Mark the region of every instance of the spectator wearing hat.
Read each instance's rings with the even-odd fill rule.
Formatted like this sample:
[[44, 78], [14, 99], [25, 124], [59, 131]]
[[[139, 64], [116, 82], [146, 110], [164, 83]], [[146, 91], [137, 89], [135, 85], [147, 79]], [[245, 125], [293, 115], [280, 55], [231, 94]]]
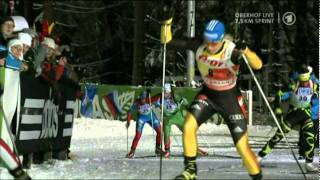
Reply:
[[[37, 52], [35, 63], [41, 65], [41, 72], [39, 73], [41, 78], [48, 82], [49, 84], [52, 88], [52, 93], [53, 103], [57, 105], [59, 105], [60, 104], [62, 95], [59, 86], [58, 82], [61, 78], [64, 73], [64, 67], [66, 63], [66, 59], [63, 55], [62, 57], [57, 49], [59, 48], [58, 47], [53, 38], [49, 37], [45, 37], [44, 40], [39, 46], [38, 50], [42, 52]], [[33, 154], [33, 162], [34, 164], [38, 164], [42, 163], [48, 158], [50, 158], [50, 151], [45, 152], [41, 151]], [[42, 54], [43, 50], [46, 54]]]
[[13, 19], [9, 16], [5, 17], [3, 17], [0, 22], [1, 29], [0, 40], [0, 44], [2, 45], [7, 46], [8, 41], [14, 37], [13, 31], [15, 26]]
[[18, 39], [22, 42], [23, 46], [23, 54], [26, 54], [27, 50], [28, 51], [32, 44], [32, 39], [31, 35], [28, 34], [28, 33], [20, 32], [22, 33], [18, 33]]
[[[66, 62], [66, 60], [61, 58], [63, 57], [61, 55], [58, 59], [58, 57], [60, 54], [57, 49], [58, 47], [53, 38], [49, 37], [45, 37], [43, 42], [42, 42], [41, 46], [43, 46], [47, 49], [44, 60], [41, 64], [41, 78], [42, 78], [49, 83], [52, 88], [52, 93], [53, 103], [57, 105], [59, 105], [60, 104], [62, 95], [59, 86], [58, 82], [61, 78], [64, 72], [64, 66]], [[40, 163], [46, 159], [48, 154], [50, 155], [50, 152], [40, 152], [39, 157], [36, 157], [39, 155], [35, 154], [34, 153], [35, 158], [34, 159], [35, 163]]]
[[[34, 52], [32, 48], [31, 49], [32, 43], [32, 36], [28, 33], [22, 32], [18, 34], [18, 37], [21, 42], [22, 42], [23, 46], [24, 64], [25, 62], [28, 66], [28, 70], [25, 73], [32, 75], [35, 75], [34, 63]], [[33, 155], [32, 153], [28, 154], [23, 154], [23, 159], [22, 164], [23, 168], [30, 169], [32, 163]], [[22, 78], [26, 76], [21, 77]]]
[[46, 37], [42, 43], [43, 45], [47, 47], [47, 50], [45, 59], [43, 63], [42, 64], [42, 71], [41, 76], [47, 81], [55, 88], [57, 85], [57, 80], [58, 82], [61, 78], [64, 72], [64, 67], [67, 61], [65, 57], [64, 56], [60, 56], [57, 50], [57, 46], [58, 47], [55, 42], [52, 38]]
[[7, 55], [7, 48], [4, 46], [0, 44], [0, 67], [4, 66], [5, 62], [5, 58]]
[[[10, 137], [10, 133], [14, 134], [15, 128], [14, 113], [18, 111], [20, 100], [20, 70], [25, 70], [27, 67], [21, 63], [13, 63], [9, 67], [8, 62], [4, 66], [0, 67], [0, 86], [4, 89], [1, 95], [1, 99], [0, 108], [1, 108], [0, 115], [0, 125], [1, 129], [0, 140], [0, 149], [2, 153], [0, 155], [1, 160], [4, 162], [10, 173], [12, 175], [17, 179], [31, 179], [28, 175], [22, 168], [21, 164], [16, 155], [12, 150], [13, 145]], [[9, 57], [13, 61], [18, 62], [23, 59], [23, 46], [22, 42], [18, 39], [13, 39], [8, 42], [7, 51], [6, 61], [9, 61]], [[7, 125], [11, 126], [13, 132], [8, 132], [12, 130], [7, 129]], [[19, 113], [17, 113], [17, 119], [19, 119]], [[16, 68], [12, 65], [16, 64]], [[3, 46], [0, 47], [4, 50]]]
[[28, 70], [25, 72], [32, 75], [35, 75], [34, 58], [35, 60], [35, 51], [33, 47], [32, 49], [32, 43], [33, 39], [31, 35], [29, 33], [21, 32], [19, 34], [18, 32], [18, 37], [21, 42], [22, 42], [23, 46], [23, 57], [24, 55], [23, 62], [26, 63], [28, 66]]
[[[5, 66], [0, 68], [0, 72], [2, 76], [0, 78], [0, 84], [3, 89], [3, 93], [1, 97], [2, 98], [2, 102], [1, 107], [2, 105], [3, 110], [6, 114], [6, 117], [9, 122], [7, 123], [11, 124], [16, 108], [19, 107], [18, 105], [20, 101], [20, 71], [24, 71], [28, 69], [27, 65], [23, 63], [19, 63], [23, 58], [23, 46], [22, 42], [18, 39], [13, 39], [8, 42], [8, 55], [6, 58], [6, 62]], [[9, 62], [12, 61], [13, 63]]]

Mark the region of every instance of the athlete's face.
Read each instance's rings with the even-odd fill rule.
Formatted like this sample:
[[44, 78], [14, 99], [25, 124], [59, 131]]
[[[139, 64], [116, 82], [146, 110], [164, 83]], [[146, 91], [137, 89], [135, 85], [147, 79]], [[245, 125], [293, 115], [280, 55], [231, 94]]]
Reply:
[[164, 97], [168, 99], [171, 98], [171, 93], [169, 92], [165, 92], [164, 96], [166, 96]]
[[147, 93], [145, 92], [140, 95], [140, 99], [142, 103], [146, 103], [147, 95]]
[[309, 85], [309, 81], [300, 81], [301, 86], [304, 87], [308, 87]]
[[141, 98], [141, 103], [144, 103], [142, 104], [146, 103], [146, 99], [144, 97], [142, 100]]
[[206, 47], [209, 52], [214, 54], [215, 53], [221, 48], [223, 43], [222, 41], [218, 42], [213, 42], [205, 41], [205, 43]]

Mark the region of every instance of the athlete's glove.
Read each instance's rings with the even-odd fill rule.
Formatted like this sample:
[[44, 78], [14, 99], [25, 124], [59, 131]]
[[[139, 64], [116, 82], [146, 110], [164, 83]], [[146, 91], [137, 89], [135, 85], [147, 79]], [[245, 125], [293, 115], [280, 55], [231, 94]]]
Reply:
[[179, 107], [183, 105], [187, 105], [188, 104], [188, 100], [185, 98], [181, 98], [179, 102]]
[[160, 38], [162, 44], [164, 44], [170, 42], [172, 39], [171, 25], [172, 21], [172, 17], [164, 21], [162, 21], [161, 29]]
[[311, 106], [313, 106], [319, 103], [319, 99], [318, 92], [316, 92], [312, 95], [311, 100]]
[[127, 121], [125, 127], [126, 125], [127, 130], [128, 129], [130, 125], [130, 121]]
[[252, 51], [247, 47], [243, 50], [243, 53], [247, 59], [249, 64], [253, 69], [257, 70], [262, 68], [262, 60], [258, 57], [256, 53]]
[[281, 108], [277, 107], [276, 109], [275, 107], [275, 114], [277, 115], [281, 115], [283, 113]]
[[244, 40], [238, 40], [240, 41], [236, 42], [236, 45], [237, 49], [241, 50], [245, 50], [248, 45], [246, 41]]

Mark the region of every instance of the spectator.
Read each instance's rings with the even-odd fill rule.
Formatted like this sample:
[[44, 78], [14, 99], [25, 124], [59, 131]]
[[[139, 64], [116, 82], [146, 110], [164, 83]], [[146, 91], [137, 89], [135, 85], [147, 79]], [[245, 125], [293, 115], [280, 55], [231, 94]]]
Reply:
[[[1, 87], [3, 87], [4, 91], [3, 90], [2, 102], [6, 102], [2, 105], [4, 113], [6, 113], [6, 117], [9, 122], [7, 123], [11, 124], [11, 122], [15, 123], [16, 122], [12, 120], [14, 115], [19, 102], [20, 102], [20, 71], [24, 71], [24, 70], [28, 69], [27, 65], [23, 63], [20, 62], [23, 58], [22, 50], [23, 52], [23, 46], [20, 40], [16, 39], [13, 39], [8, 42], [8, 50], [9, 52], [7, 57], [6, 58], [5, 68], [1, 69], [3, 76], [0, 78], [2, 79], [1, 83]], [[12, 127], [15, 127], [15, 124], [13, 124]], [[19, 114], [18, 117], [16, 118], [19, 118]], [[12, 130], [15, 131], [15, 129]]]
[[[6, 57], [6, 61], [15, 61], [16, 63], [12, 63], [11, 66], [7, 66], [8, 62], [4, 63], [4, 58], [1, 59], [1, 64], [11, 68], [0, 67], [0, 71], [3, 76], [1, 78], [1, 86], [4, 90], [1, 96], [2, 103], [0, 104], [1, 108], [0, 115], [0, 126], [2, 131], [1, 135], [0, 144], [1, 154], [1, 158], [7, 166], [10, 173], [12, 175], [17, 179], [30, 179], [27, 173], [23, 170], [20, 162], [16, 156], [12, 151], [12, 142], [9, 134], [13, 132], [8, 132], [8, 128], [5, 126], [10, 125], [15, 128], [13, 118], [20, 100], [20, 76], [19, 70], [24, 70], [28, 67], [22, 63], [17, 63], [22, 60], [23, 56], [22, 52], [23, 50], [23, 46], [21, 41], [17, 39], [13, 39], [8, 42], [8, 50], [10, 54]], [[8, 51], [1, 46], [1, 52]], [[16, 67], [13, 66], [16, 65]]]
[[[59, 104], [61, 96], [61, 93], [58, 86], [58, 82], [61, 78], [64, 72], [64, 67], [67, 61], [65, 57], [63, 56], [57, 56], [58, 52], [57, 50], [57, 46], [52, 38], [46, 37], [42, 44], [46, 46], [48, 48], [44, 62], [42, 64], [42, 70], [41, 77], [45, 80], [52, 86], [54, 95], [54, 102], [55, 104]], [[58, 58], [58, 59], [55, 58], [59, 57]]]
[[[33, 62], [34, 58], [34, 56], [33, 52], [31, 48], [32, 42], [32, 37], [27, 33], [19, 33], [18, 36], [19, 40], [22, 42], [23, 46], [24, 63], [27, 63], [28, 67], [27, 73], [35, 74], [34, 66]], [[33, 155], [32, 153], [28, 154], [23, 154], [23, 160], [22, 164], [23, 168], [30, 169], [32, 163]]]
[[18, 34], [19, 41], [20, 40], [23, 44], [23, 53], [24, 57], [23, 60], [28, 66], [28, 70], [26, 72], [34, 75], [35, 74], [34, 61], [34, 49], [32, 47], [32, 39], [31, 35], [27, 33], [22, 32]]
[[[35, 60], [35, 67], [39, 64], [41, 68], [41, 72], [36, 72], [40, 74], [42, 79], [49, 83], [49, 84], [52, 88], [52, 93], [53, 103], [57, 105], [59, 105], [60, 104], [62, 95], [58, 82], [60, 80], [64, 73], [64, 67], [66, 63], [67, 62], [65, 57], [64, 56], [60, 56], [58, 51], [57, 50], [57, 46], [53, 38], [47, 37], [45, 37], [44, 41], [41, 43], [37, 49]], [[37, 164], [44, 163], [42, 162], [48, 158], [52, 158], [52, 152], [47, 151], [49, 152], [40, 152], [34, 153], [33, 158], [33, 163]]]
[[26, 53], [30, 48], [32, 44], [32, 38], [28, 33], [24, 33], [22, 32], [18, 34], [18, 37], [21, 42], [22, 42], [23, 46], [23, 54], [27, 54]]
[[13, 19], [9, 16], [2, 18], [0, 23], [1, 25], [0, 43], [0, 44], [6, 46], [7, 46], [8, 41], [12, 38], [14, 37], [13, 32], [15, 25]]

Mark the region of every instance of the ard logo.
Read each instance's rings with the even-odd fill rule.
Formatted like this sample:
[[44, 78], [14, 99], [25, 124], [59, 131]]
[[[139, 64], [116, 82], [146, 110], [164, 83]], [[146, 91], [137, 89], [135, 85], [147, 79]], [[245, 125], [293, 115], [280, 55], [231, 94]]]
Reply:
[[54, 104], [51, 100], [47, 100], [45, 103], [43, 110], [42, 121], [42, 127], [40, 137], [40, 139], [47, 138], [52, 138], [57, 137], [58, 131], [58, 106]]

